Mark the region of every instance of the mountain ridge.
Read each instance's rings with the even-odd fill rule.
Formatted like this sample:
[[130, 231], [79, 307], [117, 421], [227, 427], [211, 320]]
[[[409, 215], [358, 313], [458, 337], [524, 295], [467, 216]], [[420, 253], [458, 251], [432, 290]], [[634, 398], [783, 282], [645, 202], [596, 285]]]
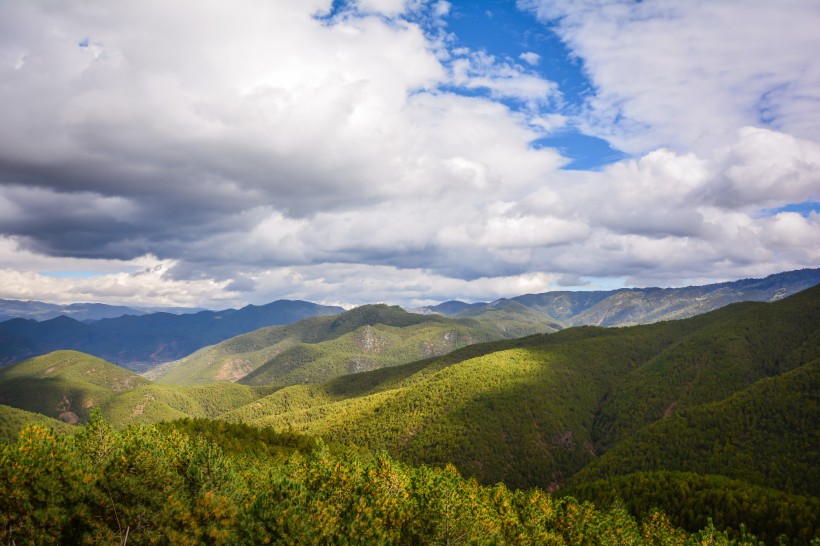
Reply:
[[332, 317], [314, 317], [290, 325], [266, 327], [202, 349], [177, 361], [166, 363], [146, 372], [146, 376], [159, 381], [183, 385], [203, 384], [227, 380], [253, 385], [274, 384], [281, 386], [293, 384], [323, 382], [337, 376], [402, 364], [415, 360], [443, 355], [451, 351], [474, 343], [555, 331], [542, 317], [524, 308], [530, 315], [513, 317], [510, 313], [504, 317], [450, 318], [436, 314], [426, 315], [408, 313], [399, 307], [375, 304], [361, 306]]
[[468, 316], [507, 302], [516, 302], [551, 318], [565, 327], [586, 325], [605, 326], [624, 326], [685, 318], [713, 310], [726, 305], [743, 301], [776, 301], [820, 283], [820, 269], [802, 269], [778, 273], [761, 278], [750, 278], [711, 284], [671, 288], [650, 287], [644, 288], [624, 288], [606, 291], [555, 291], [504, 298], [488, 303], [470, 303], [451, 301], [434, 306], [418, 308], [413, 310], [422, 313], [439, 313], [448, 316]]
[[191, 353], [202, 347], [269, 325], [288, 324], [310, 316], [338, 314], [342, 308], [295, 300], [279, 300], [262, 306], [249, 305], [238, 310], [206, 311], [190, 314], [155, 313], [144, 315], [126, 315], [115, 318], [103, 319], [87, 324], [62, 315], [56, 318], [40, 322], [30, 319], [13, 319], [0, 323], [0, 365], [8, 364], [61, 349], [79, 350], [135, 370], [145, 369], [158, 363], [173, 360]]

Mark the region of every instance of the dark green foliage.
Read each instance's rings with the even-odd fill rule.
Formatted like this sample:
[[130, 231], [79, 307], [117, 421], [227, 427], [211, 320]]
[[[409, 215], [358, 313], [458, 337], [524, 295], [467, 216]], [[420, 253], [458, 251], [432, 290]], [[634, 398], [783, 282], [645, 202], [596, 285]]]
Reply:
[[740, 536], [744, 528], [772, 545], [780, 537], [786, 537], [791, 544], [808, 544], [814, 539], [820, 540], [820, 498], [792, 495], [774, 489], [751, 485], [745, 482], [712, 475], [663, 471], [635, 473], [599, 481], [591, 481], [562, 490], [562, 494], [574, 496], [592, 501], [599, 506], [606, 506], [616, 502], [623, 502], [632, 514], [642, 518], [656, 508], [669, 513], [673, 524], [691, 531], [703, 528], [711, 520], [717, 528], [726, 529], [730, 535]]
[[241, 423], [230, 423], [200, 418], [192, 419], [187, 418], [174, 421], [158, 423], [156, 428], [167, 433], [174, 430], [196, 439], [200, 439], [217, 446], [226, 453], [247, 456], [267, 456], [288, 453], [298, 450], [304, 453], [308, 453], [316, 449], [317, 443], [315, 439], [289, 431], [280, 432], [268, 427], [255, 427]]
[[696, 407], [676, 413], [640, 431], [631, 438], [618, 444], [574, 477], [573, 483], [599, 480], [607, 477], [643, 471], [672, 470], [722, 475], [796, 494], [820, 496], [820, 400], [820, 359], [787, 373], [758, 381], [749, 388], [721, 401]]
[[[755, 543], [748, 538], [737, 543], [710, 526], [692, 536], [672, 526], [662, 514], [653, 514], [640, 523], [618, 506], [605, 511], [569, 499], [555, 499], [539, 490], [511, 491], [503, 486], [485, 487], [460, 477], [454, 469], [411, 468], [385, 456], [334, 455], [320, 445], [307, 455], [296, 452], [284, 459], [259, 457], [250, 466], [245, 457], [226, 451], [200, 437], [192, 439], [175, 428], [136, 427], [118, 431], [95, 415], [81, 432], [71, 437], [54, 434], [36, 425], [25, 430], [16, 444], [0, 448], [0, 541], [4, 544], [328, 544], [636, 544], [670, 545]], [[206, 423], [180, 423], [180, 428], [210, 429]]]
[[38, 424], [51, 429], [56, 430], [62, 433], [70, 433], [74, 431], [75, 427], [43, 415], [3, 405], [0, 405], [0, 443], [16, 442], [20, 431], [27, 426], [33, 424]]

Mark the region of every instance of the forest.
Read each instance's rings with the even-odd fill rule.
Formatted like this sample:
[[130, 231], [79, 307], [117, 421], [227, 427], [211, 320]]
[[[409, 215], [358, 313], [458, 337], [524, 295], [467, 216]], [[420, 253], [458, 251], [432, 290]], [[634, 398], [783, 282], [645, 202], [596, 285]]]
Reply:
[[501, 484], [486, 486], [462, 477], [451, 464], [441, 468], [406, 466], [383, 453], [367, 454], [330, 447], [299, 435], [205, 420], [187, 420], [118, 430], [95, 412], [89, 422], [73, 434], [57, 433], [39, 424], [24, 428], [16, 442], [0, 446], [0, 539], [1, 544], [386, 544], [630, 544], [641, 545], [760, 544], [743, 529], [719, 531], [710, 523], [692, 534], [675, 527], [665, 514], [653, 510], [638, 521], [620, 504], [602, 510], [587, 502], [552, 496], [539, 489], [511, 490]]

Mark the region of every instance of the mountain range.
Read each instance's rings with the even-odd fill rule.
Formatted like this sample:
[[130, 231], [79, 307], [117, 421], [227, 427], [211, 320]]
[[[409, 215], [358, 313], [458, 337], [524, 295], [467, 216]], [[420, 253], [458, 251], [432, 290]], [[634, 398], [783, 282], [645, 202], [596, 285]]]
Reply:
[[[266, 305], [177, 315], [165, 312], [137, 315], [132, 314], [85, 323], [64, 315], [40, 322], [18, 318], [0, 322], [0, 366], [61, 349], [73, 349], [88, 353], [135, 370], [144, 371], [159, 364], [183, 358], [202, 348], [263, 327], [289, 324], [308, 317], [342, 313], [342, 308], [297, 301], [280, 300]], [[412, 309], [417, 314], [440, 314], [457, 319], [480, 319], [485, 325], [493, 323], [494, 339], [504, 339], [580, 325], [618, 326], [649, 323], [693, 316], [737, 301], [774, 301], [820, 283], [820, 269], [806, 269], [772, 275], [765, 278], [680, 288], [651, 288], [531, 294], [485, 303], [446, 302], [436, 306]], [[277, 341], [278, 348], [268, 348], [240, 366], [246, 372], [230, 372], [227, 376], [240, 378], [260, 365], [259, 358], [283, 348]], [[116, 313], [123, 308], [102, 306], [106, 313]], [[408, 353], [402, 361], [407, 361], [424, 353]], [[487, 340], [486, 335], [473, 336], [474, 341]], [[463, 342], [449, 343], [445, 347], [455, 348]], [[363, 370], [376, 365], [365, 364], [356, 369]], [[95, 304], [77, 304], [93, 310]], [[253, 342], [254, 352], [263, 348]], [[433, 336], [428, 342], [440, 345]]]
[[493, 308], [505, 307], [517, 303], [552, 318], [555, 322], [565, 327], [585, 325], [606, 326], [619, 326], [650, 323], [691, 317], [733, 303], [744, 301], [775, 301], [820, 283], [820, 269], [804, 269], [771, 275], [761, 279], [749, 279], [698, 286], [675, 288], [636, 288], [607, 291], [556, 291], [538, 294], [529, 294], [507, 299], [500, 299], [490, 303], [468, 303], [457, 301], [450, 301], [433, 306], [411, 309], [415, 312], [442, 314], [448, 316], [466, 317], [481, 314]]
[[202, 349], [180, 360], [163, 364], [145, 373], [146, 377], [159, 381], [184, 385], [206, 384], [218, 381], [237, 381], [244, 384], [282, 386], [306, 383], [318, 383], [343, 375], [403, 364], [421, 359], [441, 356], [459, 348], [475, 343], [557, 331], [559, 327], [537, 312], [524, 308], [499, 314], [499, 310], [490, 310], [473, 318], [451, 318], [435, 314], [425, 315], [409, 313], [396, 306], [378, 305], [360, 306], [336, 316], [313, 317], [288, 325], [263, 328]]
[[117, 318], [103, 319], [87, 324], [65, 316], [40, 322], [30, 319], [17, 318], [0, 323], [0, 364], [7, 364], [62, 349], [72, 349], [88, 353], [135, 370], [144, 370], [158, 363], [176, 359], [189, 354], [200, 348], [261, 327], [278, 324], [288, 324], [311, 316], [337, 314], [343, 310], [339, 307], [324, 306], [302, 301], [281, 300], [262, 306], [249, 305], [238, 310], [206, 311], [190, 314], [155, 313], [144, 315], [125, 315]]
[[39, 321], [49, 320], [62, 316], [66, 316], [82, 322], [90, 322], [106, 318], [115, 318], [125, 315], [143, 315], [162, 312], [176, 314], [186, 314], [199, 312], [205, 310], [200, 308], [176, 307], [137, 307], [115, 306], [98, 303], [76, 303], [61, 305], [35, 301], [6, 300], [0, 299], [0, 322], [16, 318], [33, 319]]
[[[820, 531], [820, 447], [816, 425], [820, 420], [820, 286], [771, 303], [744, 302], [686, 319], [620, 328], [584, 326], [514, 339], [472, 344], [445, 355], [338, 377], [324, 383], [281, 385], [223, 383], [189, 386], [155, 383], [120, 367], [82, 353], [63, 350], [0, 369], [0, 403], [19, 409], [0, 411], [19, 421], [22, 410], [82, 423], [96, 407], [111, 422], [119, 426], [188, 417], [208, 418], [293, 431], [359, 450], [384, 451], [405, 463], [441, 466], [452, 464], [464, 475], [486, 484], [500, 482], [515, 488], [538, 486], [556, 494], [594, 500], [600, 507], [619, 498], [636, 516], [645, 517], [653, 507], [666, 511], [674, 524], [691, 530], [705, 527], [709, 516], [718, 527], [738, 530], [741, 523], [768, 542], [783, 534], [794, 544], [808, 544]], [[386, 306], [367, 306], [360, 311], [411, 329], [424, 319]], [[320, 323], [327, 333], [335, 328], [339, 340], [373, 319], [340, 314]]]

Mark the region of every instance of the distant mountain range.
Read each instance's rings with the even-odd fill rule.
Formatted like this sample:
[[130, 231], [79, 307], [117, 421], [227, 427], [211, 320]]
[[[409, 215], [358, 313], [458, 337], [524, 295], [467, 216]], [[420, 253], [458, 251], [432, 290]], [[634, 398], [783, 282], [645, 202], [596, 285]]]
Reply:
[[178, 359], [203, 347], [265, 326], [286, 324], [317, 315], [333, 315], [344, 311], [339, 307], [324, 306], [302, 301], [280, 300], [263, 306], [250, 305], [238, 310], [210, 311], [179, 315], [168, 313], [156, 313], [138, 316], [130, 315], [99, 320], [89, 324], [64, 316], [41, 322], [30, 319], [17, 318], [0, 323], [0, 364], [7, 364], [62, 349], [82, 351], [134, 370], [143, 370], [162, 362]]
[[[13, 307], [43, 317], [60, 309], [72, 313], [43, 321], [20, 318], [0, 322], [0, 366], [61, 349], [72, 349], [88, 353], [134, 370], [144, 371], [158, 364], [181, 359], [200, 349], [264, 327], [289, 324], [312, 316], [340, 314], [344, 309], [299, 301], [280, 300], [267, 305], [177, 315], [165, 312], [146, 314], [131, 313], [116, 317], [96, 320], [90, 317], [121, 313], [131, 308], [97, 304], [77, 304], [63, 307], [33, 302], [3, 302], [9, 310]], [[486, 325], [492, 323], [495, 339], [505, 339], [581, 325], [622, 326], [685, 318], [707, 312], [734, 302], [747, 301], [775, 301], [820, 283], [820, 269], [806, 269], [772, 275], [763, 279], [750, 279], [710, 285], [663, 289], [659, 288], [624, 289], [610, 291], [552, 292], [525, 295], [486, 303], [469, 303], [453, 301], [412, 311], [423, 314], [435, 313], [458, 319], [479, 319]], [[462, 337], [461, 340], [488, 341], [484, 334]], [[399, 362], [422, 357], [420, 353], [409, 351]], [[250, 369], [254, 370], [263, 363], [257, 359], [264, 351], [254, 358]], [[370, 360], [362, 369], [377, 367]], [[448, 351], [457, 348], [460, 344], [453, 345], [448, 343]]]
[[606, 326], [623, 326], [686, 318], [707, 312], [729, 304], [744, 301], [775, 301], [811, 287], [820, 284], [820, 269], [805, 269], [771, 275], [762, 279], [750, 279], [699, 286], [676, 288], [638, 288], [607, 291], [557, 291], [538, 294], [529, 294], [507, 299], [500, 299], [490, 303], [468, 303], [457, 301], [450, 301], [433, 306], [410, 309], [414, 313], [438, 313], [446, 316], [465, 317], [480, 315], [492, 309], [508, 308], [516, 304], [535, 310], [565, 327], [585, 325]]
[[199, 312], [205, 310], [200, 308], [174, 307], [137, 307], [115, 306], [97, 303], [77, 303], [61, 305], [36, 301], [0, 300], [0, 322], [16, 318], [33, 319], [39, 321], [49, 320], [62, 316], [66, 316], [82, 322], [87, 322], [110, 318], [116, 318], [125, 315], [143, 315], [161, 312], [176, 314], [187, 314]]

